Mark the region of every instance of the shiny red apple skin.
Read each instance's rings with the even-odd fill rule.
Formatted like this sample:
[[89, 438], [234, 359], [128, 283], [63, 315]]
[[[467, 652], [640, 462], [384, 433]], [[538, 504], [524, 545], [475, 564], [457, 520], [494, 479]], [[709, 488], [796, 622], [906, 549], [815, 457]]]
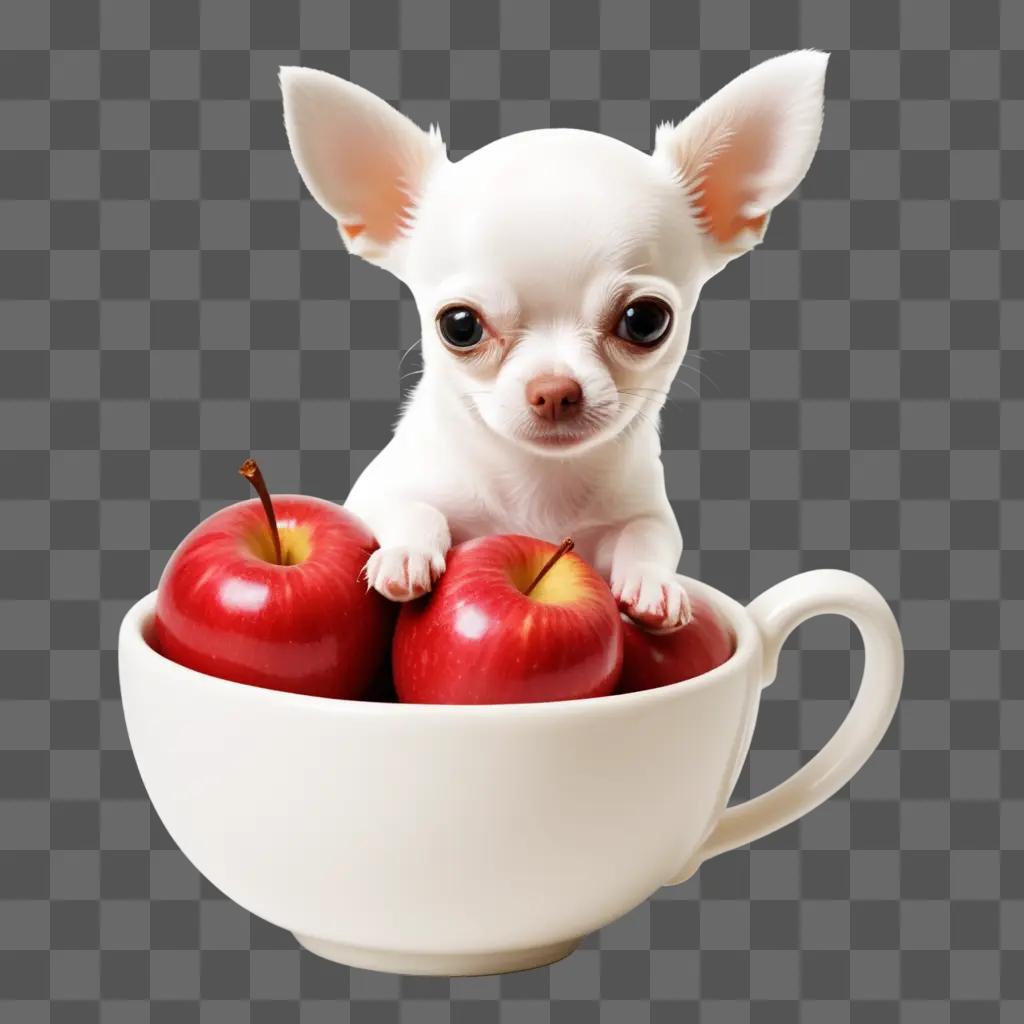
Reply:
[[687, 625], [670, 633], [658, 634], [647, 631], [624, 617], [622, 623], [624, 642], [623, 668], [616, 693], [624, 693], [654, 688], [699, 676], [725, 662], [733, 655], [735, 645], [731, 631], [707, 602], [692, 598], [693, 617]]
[[521, 593], [556, 549], [554, 544], [518, 535], [495, 535], [462, 543], [449, 552], [446, 571], [430, 595], [402, 607], [395, 632], [392, 660], [396, 691], [401, 702], [448, 704], [490, 704], [539, 702], [604, 696], [613, 692], [621, 669], [622, 637], [616, 603], [602, 577], [574, 553], [563, 555], [531, 597]]
[[314, 497], [282, 495], [272, 498], [285, 549], [300, 553], [301, 540], [307, 541], [306, 558], [297, 564], [279, 565], [273, 561], [270, 528], [258, 498], [223, 508], [195, 527], [173, 553], [159, 582], [153, 646], [169, 659], [203, 673], [264, 688], [335, 698], [359, 698], [368, 692], [387, 655], [394, 615], [392, 604], [370, 589], [359, 575], [376, 542], [362, 522], [338, 505]]

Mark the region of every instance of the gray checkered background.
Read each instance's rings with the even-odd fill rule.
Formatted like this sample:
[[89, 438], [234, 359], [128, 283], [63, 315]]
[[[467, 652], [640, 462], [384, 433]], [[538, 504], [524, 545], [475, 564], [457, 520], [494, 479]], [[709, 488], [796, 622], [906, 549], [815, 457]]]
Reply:
[[[0, 1019], [5, 1024], [323, 1024], [780, 1022], [1009, 1024], [1024, 1017], [1024, 345], [1024, 5], [1016, 0], [719, 0], [676, 2], [364, 0], [2, 0], [0, 8], [0, 570]], [[683, 569], [744, 599], [800, 569], [835, 565], [866, 575], [894, 604], [908, 648], [905, 700], [880, 750], [846, 790], [797, 825], [706, 865], [695, 880], [661, 893], [555, 967], [502, 978], [422, 980], [347, 970], [299, 951], [290, 936], [240, 910], [194, 872], [153, 814], [132, 762], [118, 698], [114, 634], [125, 608], [154, 585], [170, 550], [203, 515], [246, 494], [235, 467], [252, 450], [275, 488], [338, 498], [388, 437], [402, 391], [415, 381], [417, 321], [408, 294], [390, 277], [346, 256], [328, 219], [304, 193], [285, 144], [276, 67], [296, 62], [340, 73], [380, 93], [422, 124], [438, 121], [454, 157], [507, 133], [552, 124], [599, 129], [647, 149], [655, 122], [677, 118], [754, 61], [802, 45], [831, 50], [823, 144], [803, 188], [774, 214], [764, 246], [708, 284], [695, 325], [694, 349], [663, 419], [669, 489], [688, 544]], [[767, 788], [811, 756], [845, 713], [858, 673], [857, 641], [844, 623], [822, 619], [800, 631], [765, 699], [739, 797]]]

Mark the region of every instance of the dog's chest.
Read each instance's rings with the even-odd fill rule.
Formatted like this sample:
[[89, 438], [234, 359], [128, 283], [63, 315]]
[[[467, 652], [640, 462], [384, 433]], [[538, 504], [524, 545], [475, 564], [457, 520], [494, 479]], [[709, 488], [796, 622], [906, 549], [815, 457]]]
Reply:
[[564, 470], [559, 472], [557, 465], [526, 475], [498, 475], [476, 487], [476, 498], [471, 507], [454, 508], [449, 515], [449, 524], [456, 542], [478, 536], [496, 533], [517, 533], [554, 541], [592, 529], [601, 518], [601, 502], [592, 481], [584, 479]]

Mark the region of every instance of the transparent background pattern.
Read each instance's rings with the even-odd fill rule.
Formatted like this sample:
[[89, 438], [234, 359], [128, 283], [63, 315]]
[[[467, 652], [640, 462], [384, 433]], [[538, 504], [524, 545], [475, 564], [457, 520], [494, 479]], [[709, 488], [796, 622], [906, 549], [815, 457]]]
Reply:
[[[1024, 1019], [1024, 277], [1024, 6], [1016, 0], [563, 0], [151, 0], [4, 0], [0, 5], [0, 705], [0, 1019], [6, 1024], [138, 1024], [647, 1023], [1003, 1024]], [[197, 519], [246, 494], [235, 466], [253, 451], [274, 487], [338, 499], [389, 435], [402, 393], [415, 382], [417, 322], [409, 295], [389, 276], [346, 257], [330, 222], [304, 192], [286, 147], [275, 71], [296, 62], [340, 73], [378, 92], [422, 124], [437, 121], [455, 157], [506, 133], [553, 124], [595, 128], [647, 149], [656, 121], [676, 119], [751, 63], [801, 45], [832, 50], [823, 145], [801, 190], [774, 213], [765, 244], [706, 286], [692, 348], [663, 420], [668, 487], [688, 544], [682, 567], [744, 600], [799, 569], [835, 565], [866, 575], [894, 604], [908, 647], [905, 699], [881, 750], [843, 793], [795, 826], [706, 865], [695, 880], [661, 893], [557, 966], [510, 977], [446, 981], [351, 972], [299, 951], [290, 937], [231, 904], [186, 863], [151, 810], [130, 755], [118, 697], [114, 633], [125, 608], [154, 585], [170, 551]], [[801, 630], [766, 697], [738, 796], [765, 789], [808, 759], [844, 715], [858, 671], [857, 641], [844, 623], [822, 619]]]

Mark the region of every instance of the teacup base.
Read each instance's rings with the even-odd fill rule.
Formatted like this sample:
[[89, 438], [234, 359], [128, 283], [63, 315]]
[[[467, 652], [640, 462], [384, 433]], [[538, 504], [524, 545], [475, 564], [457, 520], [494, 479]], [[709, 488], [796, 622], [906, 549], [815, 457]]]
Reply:
[[303, 948], [326, 959], [351, 967], [395, 974], [456, 977], [500, 974], [537, 968], [557, 962], [574, 951], [582, 937], [551, 945], [527, 949], [482, 953], [448, 954], [393, 952], [343, 944], [296, 934], [295, 938]]

